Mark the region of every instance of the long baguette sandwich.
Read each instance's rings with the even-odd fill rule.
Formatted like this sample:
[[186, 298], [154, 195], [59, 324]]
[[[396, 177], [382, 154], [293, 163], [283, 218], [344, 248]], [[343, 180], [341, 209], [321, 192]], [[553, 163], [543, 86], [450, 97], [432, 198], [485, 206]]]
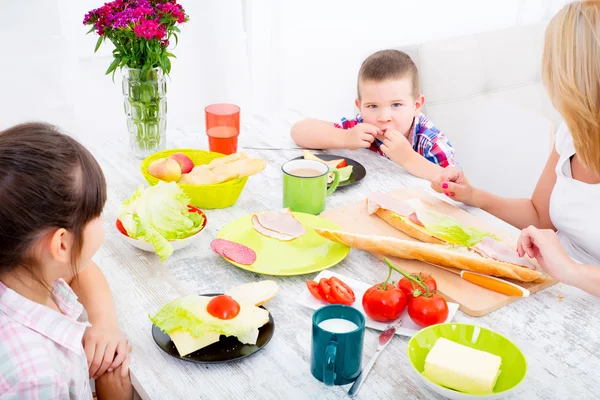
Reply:
[[383, 236], [358, 234], [336, 230], [314, 228], [318, 234], [330, 240], [355, 248], [375, 253], [406, 259], [413, 259], [448, 268], [456, 268], [462, 270], [467, 270], [500, 277], [512, 279], [524, 282], [542, 282], [546, 280], [546, 275], [536, 270], [482, 256], [478, 253], [464, 246], [445, 244], [434, 244]]
[[381, 193], [373, 193], [367, 197], [367, 208], [369, 214], [375, 214], [390, 225], [395, 228], [414, 238], [426, 243], [459, 245], [486, 258], [534, 270], [536, 266], [524, 257], [519, 257], [514, 249], [491, 233], [485, 232], [476, 228], [463, 226], [459, 221], [454, 218], [436, 211], [418, 199], [404, 200], [399, 200]]

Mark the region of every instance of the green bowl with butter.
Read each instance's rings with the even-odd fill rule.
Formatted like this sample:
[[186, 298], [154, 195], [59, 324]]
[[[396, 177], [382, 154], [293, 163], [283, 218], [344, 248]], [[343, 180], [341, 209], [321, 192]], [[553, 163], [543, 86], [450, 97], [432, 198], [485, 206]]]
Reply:
[[[408, 344], [408, 357], [414, 369], [424, 384], [436, 393], [451, 399], [498, 399], [514, 392], [527, 375], [527, 362], [521, 350], [511, 341], [504, 336], [487, 328], [465, 323], [442, 323], [422, 329], [411, 338]], [[442, 385], [438, 382], [448, 382], [450, 386], [471, 387], [471, 392], [458, 391]], [[454, 343], [441, 340], [435, 352], [428, 359], [428, 355], [440, 337]], [[490, 379], [496, 379], [492, 390], [485, 393], [474, 393], [491, 387]], [[481, 371], [498, 371], [497, 374], [487, 375]], [[425, 372], [426, 360], [428, 360], [427, 371]], [[498, 370], [497, 362], [501, 362]]]

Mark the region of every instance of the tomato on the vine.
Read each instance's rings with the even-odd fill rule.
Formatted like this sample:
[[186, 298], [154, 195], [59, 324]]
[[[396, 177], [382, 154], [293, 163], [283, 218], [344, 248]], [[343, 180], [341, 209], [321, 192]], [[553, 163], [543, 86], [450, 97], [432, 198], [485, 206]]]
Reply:
[[399, 289], [396, 285], [384, 282], [373, 286], [366, 291], [363, 297], [362, 303], [365, 313], [373, 320], [381, 322], [389, 322], [398, 319], [402, 314], [407, 304], [407, 298], [403, 291]]
[[[407, 296], [410, 301], [414, 297], [416, 290], [422, 293], [426, 291], [422, 286], [415, 282], [408, 279], [408, 277], [404, 277], [398, 282], [398, 286]], [[418, 281], [428, 286], [429, 292], [434, 293], [437, 291], [437, 284], [433, 277], [429, 274], [423, 273], [422, 272], [418, 274], [411, 274], [411, 276], [418, 280]]]
[[436, 293], [429, 296], [423, 294], [413, 298], [408, 305], [408, 313], [410, 317], [415, 323], [421, 327], [424, 327], [445, 322], [448, 316], [449, 311], [446, 300], [439, 294]]

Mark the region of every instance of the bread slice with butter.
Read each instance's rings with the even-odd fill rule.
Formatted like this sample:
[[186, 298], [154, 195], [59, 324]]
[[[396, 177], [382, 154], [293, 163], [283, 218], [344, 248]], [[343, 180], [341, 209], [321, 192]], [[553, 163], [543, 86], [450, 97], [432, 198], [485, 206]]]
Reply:
[[490, 353], [468, 347], [444, 338], [439, 338], [426, 357], [423, 375], [434, 383], [468, 394], [492, 394], [500, 373], [500, 368], [502, 361], [501, 357]]
[[241, 284], [229, 290], [226, 294], [236, 300], [240, 307], [239, 313], [232, 319], [223, 320], [216, 318], [207, 312], [207, 306], [213, 296], [191, 295], [176, 299], [162, 307], [151, 319], [153, 323], [170, 337], [181, 356], [185, 356], [219, 341], [221, 336], [235, 336], [241, 342], [247, 344], [256, 344], [260, 328], [269, 322], [269, 311], [259, 307], [272, 299], [279, 291], [279, 287], [275, 281], [261, 281], [251, 283]]
[[256, 305], [257, 307], [265, 304], [276, 296], [279, 291], [279, 287], [275, 281], [271, 280], [264, 280], [264, 281], [245, 283], [232, 288], [225, 293], [237, 300], [247, 302]]

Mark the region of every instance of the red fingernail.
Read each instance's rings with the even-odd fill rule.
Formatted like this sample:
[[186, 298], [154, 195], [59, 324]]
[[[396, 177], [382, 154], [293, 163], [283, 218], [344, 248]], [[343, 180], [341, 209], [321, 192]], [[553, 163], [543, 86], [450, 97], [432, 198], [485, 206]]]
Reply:
[[447, 192], [443, 193], [447, 196], [449, 196], [449, 193]]
[[448, 188], [448, 184], [447, 183], [443, 183], [442, 187], [443, 189], [447, 189]]
[[450, 193], [450, 196], [453, 197], [456, 195], [454, 193]]

